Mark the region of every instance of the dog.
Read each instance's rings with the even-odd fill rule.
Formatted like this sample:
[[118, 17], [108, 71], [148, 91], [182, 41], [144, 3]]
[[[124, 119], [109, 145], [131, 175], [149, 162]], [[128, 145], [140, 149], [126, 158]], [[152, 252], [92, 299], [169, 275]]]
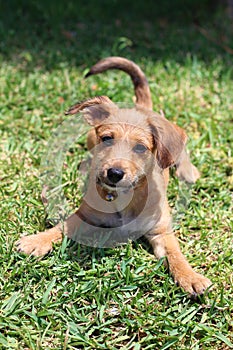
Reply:
[[17, 243], [17, 251], [36, 256], [43, 256], [52, 250], [53, 244], [62, 241], [63, 233], [75, 241], [80, 233], [84, 237], [92, 237], [94, 231], [96, 239], [103, 229], [105, 233], [110, 231], [119, 232], [120, 236], [128, 238], [143, 234], [152, 246], [155, 255], [158, 259], [165, 257], [174, 280], [177, 284], [192, 296], [203, 294], [211, 285], [211, 280], [194, 271], [180, 250], [179, 244], [172, 229], [171, 216], [166, 194], [169, 177], [169, 168], [174, 166], [178, 177], [186, 182], [193, 183], [200, 177], [197, 169], [191, 162], [185, 149], [187, 137], [183, 129], [167, 120], [163, 114], [153, 112], [151, 95], [147, 80], [141, 69], [133, 62], [121, 57], [109, 57], [100, 61], [92, 67], [86, 76], [101, 73], [109, 69], [118, 69], [126, 72], [133, 81], [136, 98], [135, 108], [120, 108], [106, 96], [97, 96], [73, 105], [65, 114], [81, 113], [92, 128], [87, 135], [87, 147], [93, 154], [87, 191], [78, 210], [65, 221], [44, 232], [22, 237]]

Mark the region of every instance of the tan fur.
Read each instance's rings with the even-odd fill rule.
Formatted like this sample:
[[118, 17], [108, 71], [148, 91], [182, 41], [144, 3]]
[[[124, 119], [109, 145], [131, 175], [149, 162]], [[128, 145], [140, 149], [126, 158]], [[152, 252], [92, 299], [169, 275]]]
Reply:
[[98, 63], [91, 67], [90, 71], [86, 75], [86, 77], [96, 74], [101, 73], [109, 69], [116, 69], [121, 70], [129, 74], [131, 78], [134, 85], [136, 98], [136, 103], [141, 106], [152, 110], [152, 103], [150, 91], [148, 83], [146, 78], [140, 67], [133, 62], [121, 57], [107, 57], [107, 58], [100, 60]]
[[[88, 147], [93, 153], [93, 157], [87, 191], [77, 212], [67, 219], [64, 223], [44, 232], [21, 238], [18, 244], [18, 249], [28, 254], [39, 256], [48, 253], [52, 248], [52, 244], [62, 240], [62, 232], [74, 240], [81, 231], [83, 235], [88, 234], [90, 229], [95, 230], [99, 227], [117, 228], [121, 232], [133, 232], [139, 230], [144, 233], [151, 245], [157, 258], [167, 257], [169, 268], [176, 282], [189, 293], [194, 295], [203, 293], [211, 284], [209, 280], [193, 270], [181, 252], [178, 242], [172, 230], [170, 212], [166, 196], [167, 187], [169, 176], [169, 166], [181, 164], [180, 170], [181, 174], [185, 179], [187, 172], [194, 180], [190, 174], [194, 168], [185, 152], [186, 134], [181, 128], [172, 124], [162, 115], [154, 113], [150, 109], [152, 103], [148, 103], [150, 97], [147, 90], [142, 89], [137, 96], [138, 103], [134, 109], [120, 109], [110, 100], [103, 95], [74, 105], [67, 113], [73, 114], [81, 111], [84, 117], [93, 128], [88, 135]], [[124, 176], [117, 182], [118, 194], [113, 202], [106, 201], [106, 195], [110, 192], [114, 194], [115, 190], [108, 175], [109, 169], [117, 169], [123, 172]], [[91, 71], [100, 72], [107, 69], [106, 62], [112, 64], [120, 58], [113, 58], [104, 61]], [[113, 138], [114, 143], [107, 147], [102, 139], [107, 136]], [[141, 154], [134, 151], [138, 144], [145, 146], [146, 150]], [[122, 58], [121, 70], [128, 64], [132, 69], [132, 63]], [[135, 81], [135, 64], [133, 64], [133, 77]], [[141, 71], [139, 71], [139, 79], [141, 76]], [[149, 109], [144, 108], [148, 104]]]

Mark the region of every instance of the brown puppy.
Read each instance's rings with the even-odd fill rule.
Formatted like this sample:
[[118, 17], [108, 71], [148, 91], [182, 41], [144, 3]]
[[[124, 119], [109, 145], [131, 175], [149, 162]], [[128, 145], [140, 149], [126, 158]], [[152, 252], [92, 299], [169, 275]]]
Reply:
[[61, 241], [63, 233], [72, 239], [82, 241], [92, 239], [106, 236], [106, 230], [115, 234], [119, 232], [118, 242], [139, 236], [144, 234], [151, 244], [156, 258], [167, 257], [169, 268], [176, 282], [186, 291], [194, 295], [203, 293], [211, 284], [209, 280], [193, 270], [181, 252], [177, 239], [172, 231], [170, 211], [166, 197], [166, 191], [169, 175], [169, 168], [174, 164], [177, 168], [177, 175], [189, 182], [195, 182], [199, 175], [198, 171], [191, 163], [185, 151], [186, 135], [182, 129], [168, 121], [164, 116], [153, 112], [150, 92], [146, 78], [138, 66], [132, 62], [120, 57], [109, 57], [99, 62], [92, 67], [88, 75], [99, 73], [111, 68], [122, 69], [130, 75], [134, 83], [136, 98], [136, 107], [131, 109], [119, 108], [107, 96], [99, 96], [77, 104], [70, 108], [67, 114], [73, 114], [81, 112], [86, 120], [94, 128], [89, 132], [87, 143], [93, 154], [89, 181], [87, 190], [79, 209], [64, 222], [44, 232], [29, 236], [23, 237], [17, 243], [19, 251], [38, 256], [48, 253], [52, 248], [52, 244]]

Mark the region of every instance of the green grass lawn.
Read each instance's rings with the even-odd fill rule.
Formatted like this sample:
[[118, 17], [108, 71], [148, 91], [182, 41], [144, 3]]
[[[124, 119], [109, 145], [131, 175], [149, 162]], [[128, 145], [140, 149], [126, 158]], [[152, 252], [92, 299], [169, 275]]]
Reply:
[[[1, 204], [0, 227], [0, 349], [123, 349], [127, 350], [152, 349], [213, 349], [224, 350], [233, 348], [232, 199], [233, 179], [232, 134], [233, 88], [232, 55], [229, 48], [233, 48], [232, 24], [228, 20], [225, 12], [206, 1], [182, 0], [171, 3], [167, 0], [158, 5], [153, 1], [132, 3], [124, 0], [106, 1], [39, 1], [11, 1], [0, 4], [0, 63], [0, 200]], [[176, 286], [162, 262], [156, 260], [147, 244], [142, 240], [112, 249], [96, 249], [64, 241], [61, 246], [56, 246], [51, 254], [39, 260], [16, 253], [14, 244], [23, 232], [31, 234], [44, 229], [49, 224], [41, 198], [41, 161], [48, 151], [48, 144], [57, 127], [69, 117], [64, 117], [64, 111], [75, 102], [92, 96], [106, 94], [116, 102], [132, 103], [133, 93], [132, 83], [124, 73], [113, 71], [84, 80], [85, 71], [99, 59], [110, 55], [119, 55], [132, 59], [142, 67], [150, 83], [155, 110], [163, 110], [168, 119], [182, 126], [188, 132], [191, 157], [203, 176], [192, 188], [188, 206], [182, 216], [174, 219], [182, 250], [194, 268], [211, 279], [213, 283], [212, 291], [198, 300], [192, 300]], [[71, 208], [75, 209], [81, 202], [77, 185], [77, 163], [81, 153], [86, 153], [81, 143], [76, 142], [67, 153], [62, 176], [66, 198]], [[169, 190], [170, 205], [174, 206], [182, 186], [172, 177]]]

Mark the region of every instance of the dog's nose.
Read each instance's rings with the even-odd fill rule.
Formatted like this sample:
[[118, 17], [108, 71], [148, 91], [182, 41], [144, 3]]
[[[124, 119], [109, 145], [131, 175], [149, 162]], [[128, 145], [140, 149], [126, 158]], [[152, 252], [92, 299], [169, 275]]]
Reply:
[[124, 174], [125, 174], [123, 170], [116, 168], [109, 168], [107, 172], [107, 176], [110, 181], [115, 184], [118, 182], [123, 178]]

